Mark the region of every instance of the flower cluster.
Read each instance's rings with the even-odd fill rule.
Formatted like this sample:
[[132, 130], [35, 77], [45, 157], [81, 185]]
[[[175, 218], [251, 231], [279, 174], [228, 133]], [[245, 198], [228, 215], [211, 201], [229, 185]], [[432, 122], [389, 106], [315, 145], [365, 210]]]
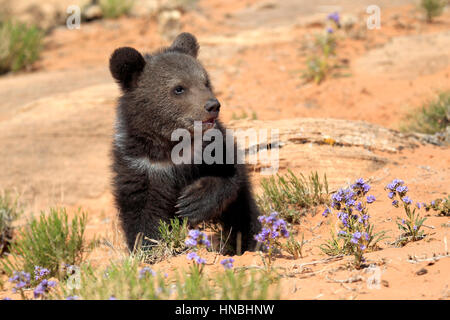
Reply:
[[187, 254], [187, 255], [188, 260], [192, 260], [198, 265], [202, 265], [206, 263], [206, 260], [202, 258], [195, 252], [191, 252]]
[[56, 281], [51, 281], [47, 279], [43, 279], [34, 290], [34, 298], [45, 297], [45, 296], [50, 290], [50, 288], [52, 288], [56, 286], [57, 285]]
[[384, 188], [388, 192], [387, 197], [392, 200], [392, 205], [397, 208], [402, 205], [408, 218], [404, 219], [397, 218], [397, 226], [403, 233], [399, 240], [399, 243], [404, 244], [410, 239], [414, 241], [418, 240], [424, 237], [424, 233], [420, 229], [426, 219], [420, 217], [419, 213], [416, 213], [416, 209], [427, 208], [426, 203], [417, 202], [414, 209], [412, 205], [413, 201], [407, 194], [409, 190], [407, 186], [405, 185], [403, 180], [395, 179]]
[[30, 286], [31, 277], [29, 273], [22, 271], [14, 271], [13, 276], [8, 280], [11, 282], [16, 284], [12, 290], [14, 293], [22, 290], [25, 288]]
[[437, 212], [439, 216], [450, 216], [450, 195], [446, 197], [448, 198], [439, 198], [432, 201], [428, 205], [424, 203], [422, 203], [422, 207], [423, 207], [428, 211], [432, 209], [432, 210]]
[[39, 266], [35, 266], [34, 275], [35, 273], [35, 280], [38, 281], [39, 281], [48, 275], [49, 275], [50, 271], [46, 268], [43, 268]]
[[[188, 234], [188, 237], [185, 242], [186, 246], [193, 249], [193, 250], [197, 250], [204, 247], [206, 248], [210, 248], [211, 244], [206, 235], [206, 234], [198, 230], [190, 230]], [[194, 262], [194, 266], [198, 266], [197, 267], [206, 263], [206, 260], [202, 258], [198, 255], [196, 251], [192, 251], [187, 254], [187, 258], [188, 260], [192, 260]]]
[[146, 277], [147, 275], [156, 276], [156, 274], [152, 269], [148, 267], [146, 267], [142, 268], [139, 272], [139, 279], [142, 279]]
[[407, 196], [407, 192], [409, 191], [408, 186], [404, 185], [404, 181], [399, 179], [395, 179], [384, 188], [388, 191], [388, 198], [393, 200], [391, 204], [395, 207], [399, 207], [399, 199], [403, 204], [408, 205], [412, 204], [412, 200]]
[[233, 267], [233, 262], [236, 261], [232, 258], [227, 258], [229, 259], [225, 259], [220, 262], [226, 270], [227, 269], [232, 269]]
[[338, 27], [340, 24], [340, 16], [338, 12], [334, 12], [329, 14], [328, 13], [327, 19], [330, 20], [332, 20]]
[[262, 223], [262, 229], [260, 233], [255, 236], [255, 240], [262, 244], [267, 248], [272, 249], [274, 245], [278, 242], [278, 239], [282, 237], [287, 238], [289, 237], [289, 233], [287, 229], [286, 222], [282, 219], [278, 217], [278, 212], [274, 212], [267, 216], [261, 216], [257, 218]]
[[206, 234], [203, 233], [198, 230], [190, 230], [188, 234], [188, 238], [185, 242], [186, 246], [193, 248], [197, 248], [197, 249], [203, 246], [207, 247], [205, 248], [210, 248], [211, 246], [210, 242], [207, 238]]
[[342, 188], [332, 195], [331, 200], [331, 208], [326, 208], [322, 214], [326, 218], [333, 210], [337, 211], [337, 216], [340, 222], [340, 229], [337, 234], [338, 238], [343, 239], [344, 243], [343, 248], [344, 252], [354, 254], [358, 266], [363, 259], [363, 253], [369, 246], [374, 238], [372, 235], [372, 228], [369, 222], [368, 206], [377, 200], [374, 195], [367, 195], [371, 188], [369, 184], [364, 181], [361, 177], [347, 188]]

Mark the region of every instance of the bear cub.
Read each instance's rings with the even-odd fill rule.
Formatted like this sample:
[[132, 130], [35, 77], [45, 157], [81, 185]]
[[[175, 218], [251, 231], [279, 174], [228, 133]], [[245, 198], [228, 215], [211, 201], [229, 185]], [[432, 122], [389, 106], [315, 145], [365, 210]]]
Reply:
[[[170, 47], [161, 49], [155, 53], [143, 55], [133, 48], [127, 47], [116, 49], [110, 59], [110, 72], [118, 83], [122, 92], [116, 111], [115, 133], [112, 152], [113, 158], [113, 191], [121, 225], [124, 231], [129, 249], [133, 250], [138, 233], [142, 233], [147, 239], [159, 239], [158, 227], [161, 220], [167, 222], [175, 217], [188, 219], [188, 223], [192, 227], [204, 221], [220, 222], [230, 245], [240, 247], [241, 252], [255, 249], [254, 235], [260, 231], [260, 224], [257, 218], [260, 215], [251, 191], [246, 165], [226, 162], [209, 164], [204, 162], [175, 164], [171, 159], [172, 148], [179, 142], [171, 139], [173, 131], [180, 128], [188, 131], [193, 138], [194, 122], [201, 125], [202, 133], [212, 128], [218, 129], [223, 135], [223, 157], [232, 150], [226, 150], [226, 130], [218, 119], [220, 104], [214, 95], [208, 74], [197, 58], [199, 46], [195, 37], [188, 33], [182, 33], [174, 41]], [[232, 151], [236, 154], [236, 142]]]

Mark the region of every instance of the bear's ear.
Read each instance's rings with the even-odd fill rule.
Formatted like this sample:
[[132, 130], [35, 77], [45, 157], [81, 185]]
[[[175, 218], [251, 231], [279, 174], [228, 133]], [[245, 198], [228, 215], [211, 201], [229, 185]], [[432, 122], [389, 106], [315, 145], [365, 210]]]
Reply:
[[123, 90], [129, 90], [136, 86], [136, 82], [137, 78], [144, 68], [146, 63], [144, 58], [138, 51], [133, 48], [129, 47], [123, 47], [115, 50], [110, 59], [109, 63], [110, 71], [113, 77], [118, 81], [121, 86]]
[[189, 33], [180, 33], [176, 38], [172, 44], [170, 48], [171, 50], [181, 52], [190, 55], [195, 58], [197, 58], [198, 53], [199, 49], [199, 45], [195, 36]]

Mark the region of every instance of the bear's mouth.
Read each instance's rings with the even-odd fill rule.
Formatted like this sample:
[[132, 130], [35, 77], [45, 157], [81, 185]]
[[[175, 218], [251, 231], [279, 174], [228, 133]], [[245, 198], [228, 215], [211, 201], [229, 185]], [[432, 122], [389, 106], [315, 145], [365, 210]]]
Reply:
[[202, 123], [203, 127], [208, 129], [214, 127], [215, 124], [217, 119], [217, 116], [212, 116], [214, 117], [211, 117], [207, 119], [202, 121]]

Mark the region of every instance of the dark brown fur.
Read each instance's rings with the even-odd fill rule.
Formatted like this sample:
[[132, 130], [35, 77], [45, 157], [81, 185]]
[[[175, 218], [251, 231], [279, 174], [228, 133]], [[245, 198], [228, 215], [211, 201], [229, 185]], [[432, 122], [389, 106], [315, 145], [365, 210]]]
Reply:
[[[186, 32], [177, 37], [172, 46], [150, 55], [143, 56], [133, 48], [120, 48], [115, 51], [110, 60], [110, 69], [113, 76], [119, 83], [123, 92], [117, 108], [116, 133], [113, 147], [114, 195], [121, 223], [126, 236], [128, 247], [133, 248], [137, 234], [141, 231], [147, 238], [158, 239], [158, 227], [160, 220], [166, 221], [176, 217], [187, 217], [191, 227], [203, 221], [220, 221], [226, 232], [231, 231], [231, 243], [235, 244], [238, 237], [242, 237], [242, 250], [254, 249], [255, 242], [253, 238], [260, 228], [257, 218], [259, 213], [252, 194], [245, 165], [221, 164], [187, 164], [175, 165], [171, 164], [171, 150], [178, 142], [171, 141], [171, 133], [178, 128], [183, 128], [193, 132], [194, 121], [203, 121], [212, 115], [204, 108], [209, 101], [216, 101], [207, 72], [196, 58], [199, 47], [195, 37]], [[225, 136], [226, 131], [218, 120], [215, 125]], [[185, 91], [181, 94], [174, 94], [177, 87], [181, 86]]]

